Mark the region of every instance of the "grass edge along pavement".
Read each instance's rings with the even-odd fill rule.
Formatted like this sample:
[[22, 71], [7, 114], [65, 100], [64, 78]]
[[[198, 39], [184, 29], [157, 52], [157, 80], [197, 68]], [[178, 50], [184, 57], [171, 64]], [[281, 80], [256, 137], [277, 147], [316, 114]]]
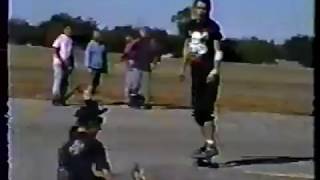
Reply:
[[[303, 115], [309, 115], [312, 111], [312, 71], [301, 68], [292, 68], [272, 66], [230, 63], [224, 63], [222, 69], [222, 87], [221, 96], [218, 102], [219, 110], [223, 111], [227, 110], [240, 111], [267, 112]], [[11, 48], [9, 57], [10, 71], [10, 97], [19, 98], [50, 100], [51, 95], [52, 72], [51, 67], [51, 50], [46, 48], [38, 47], [8, 46]], [[152, 89], [153, 100], [155, 105], [170, 109], [179, 108], [190, 108], [190, 80], [188, 77], [184, 83], [179, 83], [176, 70], [179, 64], [178, 60], [169, 59], [163, 61], [153, 74]], [[99, 90], [98, 99], [104, 104], [111, 104], [115, 105], [120, 104], [123, 98], [123, 82], [124, 66], [118, 63], [119, 54], [110, 54], [110, 75], [104, 76]], [[80, 85], [84, 87], [88, 79], [88, 73], [83, 70], [76, 69], [71, 80], [71, 88]], [[70, 104], [76, 104], [81, 103], [81, 94], [76, 92], [74, 96], [70, 98]], [[78, 59], [82, 67], [81, 52]]]

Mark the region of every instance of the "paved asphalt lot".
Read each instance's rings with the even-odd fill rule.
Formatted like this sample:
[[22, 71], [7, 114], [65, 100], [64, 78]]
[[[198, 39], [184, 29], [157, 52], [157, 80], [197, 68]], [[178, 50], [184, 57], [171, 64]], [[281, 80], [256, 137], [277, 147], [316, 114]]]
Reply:
[[[217, 169], [197, 168], [193, 166], [190, 157], [191, 152], [197, 147], [201, 145], [199, 130], [192, 119], [190, 110], [163, 110], [159, 109], [147, 110], [136, 110], [115, 106], [108, 106], [109, 112], [105, 114], [106, 122], [98, 138], [108, 147], [116, 180], [129, 180], [129, 174], [134, 162], [139, 162], [146, 170], [147, 180], [204, 180], [219, 179], [224, 180], [235, 179], [244, 180], [259, 179], [263, 180], [276, 179], [313, 179], [313, 132], [313, 118], [306, 116], [294, 116], [275, 114], [259, 113], [226, 112], [220, 115], [218, 122], [218, 138], [221, 154], [216, 160], [222, 167]], [[10, 124], [11, 176], [13, 180], [52, 180], [56, 179], [57, 155], [57, 149], [67, 138], [67, 130], [75, 121], [73, 114], [79, 106], [54, 107], [47, 101], [11, 99], [10, 105], [12, 118]]]

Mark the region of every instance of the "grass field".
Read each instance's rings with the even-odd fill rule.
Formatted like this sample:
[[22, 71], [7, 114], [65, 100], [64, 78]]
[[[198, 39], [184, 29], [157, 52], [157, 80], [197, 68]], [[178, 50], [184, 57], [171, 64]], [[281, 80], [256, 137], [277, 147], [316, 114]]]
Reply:
[[[313, 90], [313, 74], [312, 70], [303, 68], [294, 68], [274, 66], [225, 63], [222, 66], [222, 89], [219, 101], [219, 110], [255, 111], [285, 113], [296, 114], [310, 114], [312, 110]], [[9, 45], [10, 83], [10, 96], [14, 97], [36, 99], [49, 99], [51, 93], [52, 75], [51, 60], [52, 50], [47, 48], [19, 46]], [[159, 67], [154, 72], [152, 76], [152, 99], [155, 104], [164, 105], [169, 105], [175, 107], [184, 107], [190, 105], [190, 78], [181, 84], [178, 79], [179, 61], [173, 59], [164, 60]], [[119, 63], [119, 54], [109, 54], [110, 66], [110, 74], [103, 77], [102, 85], [99, 90], [99, 94], [105, 103], [110, 103], [122, 101], [123, 95], [124, 66]], [[71, 86], [75, 86], [79, 84], [84, 85], [88, 82], [88, 76], [87, 72], [83, 70], [83, 53], [78, 51], [76, 56], [78, 67], [74, 73], [71, 80]], [[76, 94], [69, 101], [76, 103], [80, 100], [81, 94]]]

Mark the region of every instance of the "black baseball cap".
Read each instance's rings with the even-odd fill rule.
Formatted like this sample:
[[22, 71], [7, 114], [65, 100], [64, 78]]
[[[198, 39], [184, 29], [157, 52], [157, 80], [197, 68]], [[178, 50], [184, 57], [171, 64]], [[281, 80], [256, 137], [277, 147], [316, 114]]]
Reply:
[[109, 110], [107, 108], [103, 109], [99, 109], [99, 106], [97, 102], [92, 100], [85, 100], [85, 106], [83, 106], [79, 109], [76, 112], [74, 116], [78, 118], [87, 117], [98, 116]]

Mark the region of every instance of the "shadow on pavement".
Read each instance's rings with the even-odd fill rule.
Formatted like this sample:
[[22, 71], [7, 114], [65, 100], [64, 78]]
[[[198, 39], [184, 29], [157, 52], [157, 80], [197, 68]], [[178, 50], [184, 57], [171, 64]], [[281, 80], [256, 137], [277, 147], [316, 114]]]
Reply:
[[265, 164], [282, 164], [298, 162], [307, 161], [312, 161], [315, 159], [312, 157], [299, 157], [279, 156], [272, 156], [266, 157], [256, 156], [243, 156], [244, 159], [231, 161], [226, 162], [222, 163], [214, 163], [209, 167], [214, 168], [222, 168], [233, 167], [250, 165]]

